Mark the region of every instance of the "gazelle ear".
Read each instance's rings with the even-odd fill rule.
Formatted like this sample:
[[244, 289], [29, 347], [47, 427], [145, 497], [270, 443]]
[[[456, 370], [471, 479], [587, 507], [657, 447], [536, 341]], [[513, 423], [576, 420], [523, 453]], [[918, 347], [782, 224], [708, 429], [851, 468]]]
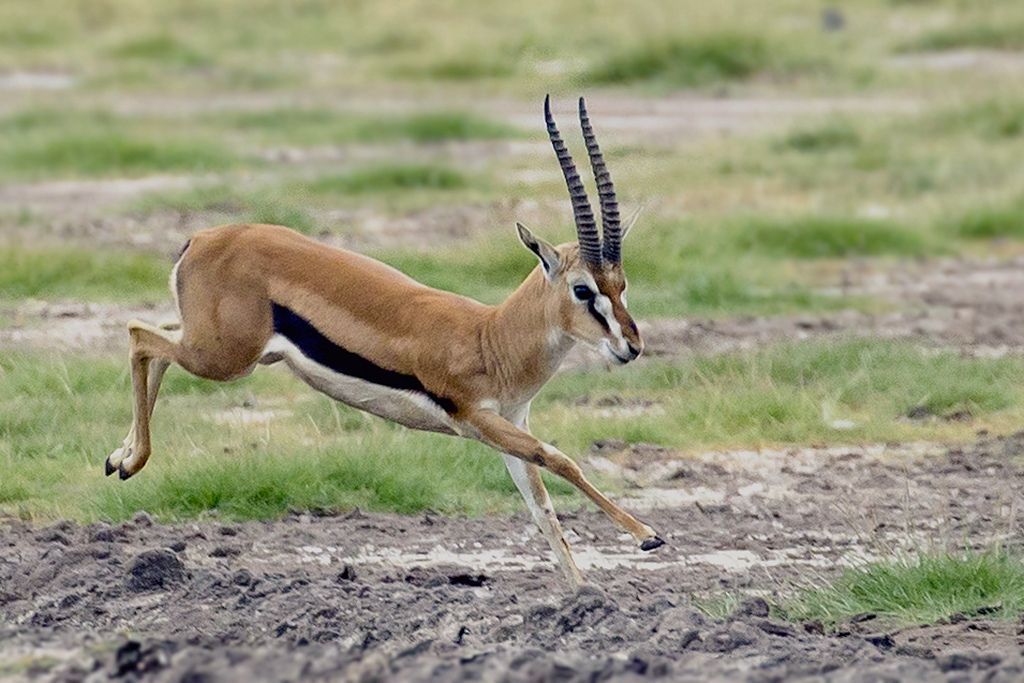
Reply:
[[519, 237], [523, 244], [536, 255], [542, 266], [548, 281], [553, 280], [560, 268], [561, 264], [557, 250], [549, 243], [542, 239], [537, 237], [522, 223], [517, 222], [516, 225]]
[[646, 204], [641, 204], [631, 215], [625, 222], [621, 230], [621, 235], [620, 239], [624, 239], [631, 229], [636, 223], [644, 209], [646, 208]]

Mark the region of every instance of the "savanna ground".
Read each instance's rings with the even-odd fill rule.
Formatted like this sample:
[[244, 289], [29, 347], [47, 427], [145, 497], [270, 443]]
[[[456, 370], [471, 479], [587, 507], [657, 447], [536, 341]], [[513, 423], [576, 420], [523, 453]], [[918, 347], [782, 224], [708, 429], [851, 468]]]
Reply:
[[[1018, 513], [1024, 467], [1024, 142], [1024, 6], [1015, 1], [666, 2], [631, 11], [611, 2], [424, 3], [41, 1], [0, 4], [0, 677], [63, 680], [423, 679], [776, 678], [1016, 680], [1023, 674], [1024, 581]], [[330, 402], [273, 367], [230, 385], [213, 385], [171, 369], [155, 414], [153, 459], [127, 483], [102, 477], [103, 458], [120, 442], [131, 418], [124, 322], [171, 316], [166, 284], [171, 258], [194, 229], [234, 221], [280, 222], [326, 242], [370, 253], [435, 286], [496, 303], [534, 266], [511, 229], [518, 218], [552, 241], [573, 236], [566, 193], [541, 125], [540, 101], [551, 91], [564, 136], [583, 163], [573, 118], [574, 96], [585, 93], [626, 213], [647, 207], [624, 249], [630, 301], [649, 346], [642, 360], [613, 372], [580, 351], [534, 402], [533, 430], [577, 457], [594, 479], [657, 527], [669, 545], [644, 556], [564, 484], [548, 480], [591, 589], [566, 594], [497, 456], [469, 442], [405, 431]]]

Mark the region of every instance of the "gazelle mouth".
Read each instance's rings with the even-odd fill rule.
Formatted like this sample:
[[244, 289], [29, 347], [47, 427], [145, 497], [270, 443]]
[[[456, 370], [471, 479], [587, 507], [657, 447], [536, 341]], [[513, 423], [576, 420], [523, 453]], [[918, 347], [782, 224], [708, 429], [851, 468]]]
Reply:
[[620, 364], [624, 365], [630, 362], [634, 358], [627, 356], [620, 356], [609, 344], [606, 347], [610, 355]]

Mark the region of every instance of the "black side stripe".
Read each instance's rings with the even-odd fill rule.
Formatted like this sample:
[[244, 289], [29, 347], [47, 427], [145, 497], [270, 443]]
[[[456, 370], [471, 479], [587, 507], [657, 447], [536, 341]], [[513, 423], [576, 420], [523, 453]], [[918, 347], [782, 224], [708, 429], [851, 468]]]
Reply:
[[452, 400], [428, 391], [416, 376], [397, 372], [382, 367], [356, 353], [347, 350], [334, 343], [320, 332], [308, 321], [288, 308], [272, 302], [273, 326], [275, 332], [281, 334], [295, 344], [306, 357], [341, 374], [391, 388], [418, 392], [428, 397], [450, 415], [457, 410]]

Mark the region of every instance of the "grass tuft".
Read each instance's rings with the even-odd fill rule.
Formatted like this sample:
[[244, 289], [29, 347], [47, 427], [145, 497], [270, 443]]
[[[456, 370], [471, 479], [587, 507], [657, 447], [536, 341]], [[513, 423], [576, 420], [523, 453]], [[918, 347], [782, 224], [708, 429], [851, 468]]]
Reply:
[[676, 86], [698, 86], [747, 79], [759, 73], [781, 68], [787, 60], [781, 57], [779, 48], [761, 37], [753, 34], [723, 32], [691, 37], [652, 42], [613, 54], [590, 70], [588, 76], [596, 83], [621, 84], [648, 81], [657, 81]]
[[743, 223], [734, 231], [735, 249], [761, 254], [802, 259], [835, 258], [888, 255], [903, 256], [918, 256], [931, 252], [931, 246], [923, 234], [901, 225], [887, 221], [835, 216], [806, 216], [790, 219], [753, 219]]
[[997, 141], [1005, 141], [1021, 137], [1024, 133], [1024, 100], [1001, 98], [988, 100], [938, 112], [925, 118], [926, 130], [932, 134], [938, 136], [959, 132], [974, 134], [984, 140]]
[[902, 46], [901, 50], [910, 52], [919, 51], [939, 51], [970, 48], [979, 48], [999, 50], [1015, 50], [1024, 48], [1024, 24], [1011, 20], [997, 23], [963, 23], [943, 29], [931, 31]]
[[457, 57], [444, 59], [414, 70], [403, 69], [399, 72], [424, 78], [452, 81], [467, 81], [500, 78], [509, 76], [515, 72], [513, 66], [507, 59], [487, 58], [478, 53], [468, 57]]
[[111, 56], [117, 59], [140, 60], [154, 62], [164, 67], [171, 66], [176, 66], [184, 68], [201, 68], [210, 66], [213, 62], [210, 58], [184, 43], [176, 37], [166, 33], [159, 33], [134, 39], [120, 44], [110, 51]]
[[798, 129], [790, 132], [778, 143], [777, 148], [784, 150], [791, 150], [807, 153], [817, 153], [830, 151], [836, 149], [845, 149], [858, 147], [861, 143], [861, 136], [855, 127], [846, 121], [833, 121], [814, 127]]
[[26, 247], [9, 245], [0, 248], [0, 300], [28, 298], [70, 298], [80, 300], [155, 300], [167, 297], [167, 280], [171, 263], [154, 255], [111, 250], [92, 251], [69, 247]]
[[257, 201], [251, 210], [246, 213], [241, 220], [242, 222], [261, 223], [285, 226], [304, 234], [309, 235], [316, 233], [319, 228], [318, 222], [309, 210], [295, 203], [286, 200], [273, 197], [267, 197]]
[[234, 132], [259, 135], [270, 141], [303, 144], [383, 143], [401, 141], [424, 143], [461, 140], [503, 139], [517, 136], [518, 132], [510, 126], [478, 115], [455, 111], [436, 111], [397, 116], [372, 116], [339, 112], [327, 109], [289, 108], [246, 112], [219, 113], [209, 115], [203, 120], [209, 125]]
[[999, 549], [980, 552], [965, 552], [958, 554], [927, 554], [874, 563], [848, 570], [834, 583], [805, 590], [783, 606], [783, 613], [789, 618], [799, 620], [818, 620], [829, 625], [840, 623], [858, 614], [870, 613], [901, 623], [932, 623], [956, 614], [975, 615], [981, 611], [991, 617], [1012, 618], [1024, 611], [1024, 565], [1018, 557]]
[[170, 134], [148, 130], [138, 121], [100, 111], [77, 112], [43, 109], [23, 112], [0, 119], [0, 166], [5, 173], [28, 177], [130, 175], [140, 175], [148, 173], [187, 172], [197, 173], [227, 169], [237, 161], [225, 147], [203, 136]]
[[955, 219], [946, 224], [946, 230], [959, 238], [976, 240], [1005, 238], [1024, 239], [1024, 198], [1002, 205], [978, 207], [965, 212]]
[[384, 193], [402, 190], [452, 190], [466, 188], [470, 183], [462, 173], [444, 166], [428, 165], [397, 165], [382, 165], [339, 175], [319, 177], [302, 185], [305, 189], [318, 196]]

